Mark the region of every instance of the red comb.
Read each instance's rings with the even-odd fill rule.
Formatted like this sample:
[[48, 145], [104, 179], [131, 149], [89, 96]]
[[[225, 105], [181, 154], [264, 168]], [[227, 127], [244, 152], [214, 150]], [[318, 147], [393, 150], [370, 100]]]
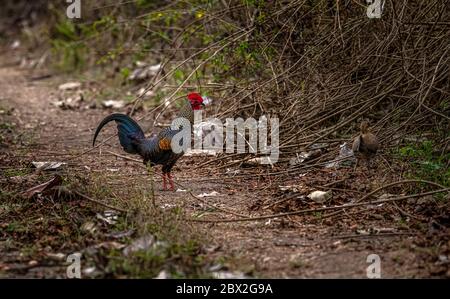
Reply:
[[203, 102], [203, 99], [200, 94], [199, 94], [195, 92], [191, 92], [193, 93], [189, 93], [187, 97], [188, 97], [189, 100], [197, 100], [201, 102]]

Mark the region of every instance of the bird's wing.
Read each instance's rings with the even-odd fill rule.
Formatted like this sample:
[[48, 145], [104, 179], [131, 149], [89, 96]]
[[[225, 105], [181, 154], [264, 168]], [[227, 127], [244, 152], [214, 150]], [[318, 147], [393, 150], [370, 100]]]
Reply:
[[373, 153], [374, 155], [377, 151], [379, 147], [379, 142], [377, 138], [374, 134], [368, 133], [364, 135], [364, 143], [365, 147], [368, 152], [369, 153]]
[[[181, 131], [182, 130], [173, 130], [169, 128], [166, 128], [158, 134], [158, 142], [159, 148], [163, 151], [172, 151], [172, 145], [171, 147], [172, 139], [175, 135]], [[182, 145], [182, 144], [183, 143], [179, 144]]]
[[353, 142], [352, 149], [354, 153], [358, 152], [360, 148], [361, 142], [361, 137], [360, 135], [356, 137]]

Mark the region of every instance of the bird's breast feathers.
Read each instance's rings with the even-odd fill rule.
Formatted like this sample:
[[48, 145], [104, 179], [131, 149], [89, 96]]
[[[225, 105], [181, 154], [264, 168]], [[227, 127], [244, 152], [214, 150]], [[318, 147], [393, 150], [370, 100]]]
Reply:
[[159, 140], [159, 148], [162, 150], [171, 150], [171, 140], [168, 138], [163, 138]]

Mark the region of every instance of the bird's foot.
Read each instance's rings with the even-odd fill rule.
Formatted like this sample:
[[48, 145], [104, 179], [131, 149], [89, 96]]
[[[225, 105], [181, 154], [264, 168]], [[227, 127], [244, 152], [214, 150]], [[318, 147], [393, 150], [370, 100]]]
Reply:
[[167, 174], [165, 173], [162, 174], [163, 180], [163, 185], [162, 189], [159, 190], [161, 191], [167, 191], [167, 180], [166, 182]]
[[[163, 187], [158, 191], [175, 191], [175, 189], [174, 185], [173, 180], [170, 173], [163, 173], [162, 178], [163, 176]], [[170, 187], [169, 189], [167, 185], [167, 180], [168, 182]]]

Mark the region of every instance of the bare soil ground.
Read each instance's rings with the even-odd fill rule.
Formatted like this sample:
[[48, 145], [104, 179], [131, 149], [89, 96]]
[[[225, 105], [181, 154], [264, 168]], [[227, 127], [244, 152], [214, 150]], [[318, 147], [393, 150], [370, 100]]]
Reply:
[[[0, 277], [65, 277], [67, 264], [65, 257], [74, 252], [83, 251], [82, 266], [86, 277], [154, 277], [166, 269], [171, 277], [208, 277], [212, 272], [227, 271], [254, 277], [289, 278], [366, 278], [367, 258], [370, 253], [381, 257], [381, 274], [382, 278], [401, 277], [450, 277], [449, 260], [450, 246], [447, 214], [419, 212], [415, 215], [408, 215], [401, 206], [384, 209], [374, 207], [363, 213], [352, 215], [350, 210], [340, 217], [322, 218], [317, 214], [248, 222], [216, 223], [190, 223], [178, 218], [174, 220], [170, 211], [182, 210], [182, 214], [191, 217], [236, 218], [213, 209], [185, 192], [160, 192], [161, 178], [155, 174], [156, 205], [161, 208], [158, 222], [148, 219], [152, 214], [119, 216], [118, 224], [109, 224], [97, 217], [109, 209], [86, 200], [79, 196], [38, 196], [23, 198], [19, 193], [52, 178], [56, 173], [47, 171], [37, 171], [30, 166], [31, 161], [61, 161], [69, 164], [57, 172], [69, 187], [79, 186], [82, 193], [108, 204], [122, 207], [149, 206], [153, 203], [148, 195], [150, 179], [144, 166], [108, 153], [112, 151], [122, 155], [116, 137], [98, 149], [79, 155], [92, 147], [93, 131], [100, 120], [111, 111], [104, 109], [62, 109], [53, 105], [58, 85], [72, 78], [52, 78], [33, 80], [33, 74], [18, 67], [13, 58], [4, 54], [0, 63], [0, 123], [2, 127], [0, 163], [1, 180], [0, 215]], [[174, 170], [175, 181], [190, 188], [195, 195], [216, 191], [220, 195], [202, 198], [210, 204], [239, 213], [252, 216], [292, 210], [292, 205], [303, 208], [323, 206], [306, 203], [292, 203], [290, 199], [281, 204], [273, 204], [285, 196], [264, 188], [271, 176], [264, 176], [265, 170], [241, 170], [252, 175], [234, 177], [223, 169], [216, 168], [214, 163], [198, 169], [194, 167], [212, 157], [182, 157]], [[158, 227], [151, 232], [166, 241], [164, 234], [183, 234], [171, 237], [166, 240], [182, 240], [183, 249], [162, 256], [133, 261], [140, 263], [138, 271], [128, 262], [121, 249], [145, 234], [138, 223], [148, 221]], [[373, 189], [370, 185], [378, 179], [386, 183], [394, 175], [375, 168], [369, 175], [357, 173], [347, 176], [363, 185], [360, 191], [355, 191], [358, 197]], [[351, 173], [351, 169], [345, 169], [337, 176], [330, 170], [316, 170], [307, 174], [306, 179], [325, 185]], [[299, 173], [276, 178], [281, 185], [295, 184], [306, 178]], [[112, 125], [100, 135], [100, 141], [114, 133], [116, 127]], [[344, 192], [334, 203], [348, 202]], [[441, 205], [427, 201], [425, 205], [437, 205], [436, 211], [442, 211]], [[97, 228], [95, 232], [86, 227], [90, 222]], [[192, 249], [187, 248], [190, 240], [196, 241]], [[169, 222], [177, 228], [162, 228]], [[133, 232], [123, 237], [116, 234], [129, 231]]]

